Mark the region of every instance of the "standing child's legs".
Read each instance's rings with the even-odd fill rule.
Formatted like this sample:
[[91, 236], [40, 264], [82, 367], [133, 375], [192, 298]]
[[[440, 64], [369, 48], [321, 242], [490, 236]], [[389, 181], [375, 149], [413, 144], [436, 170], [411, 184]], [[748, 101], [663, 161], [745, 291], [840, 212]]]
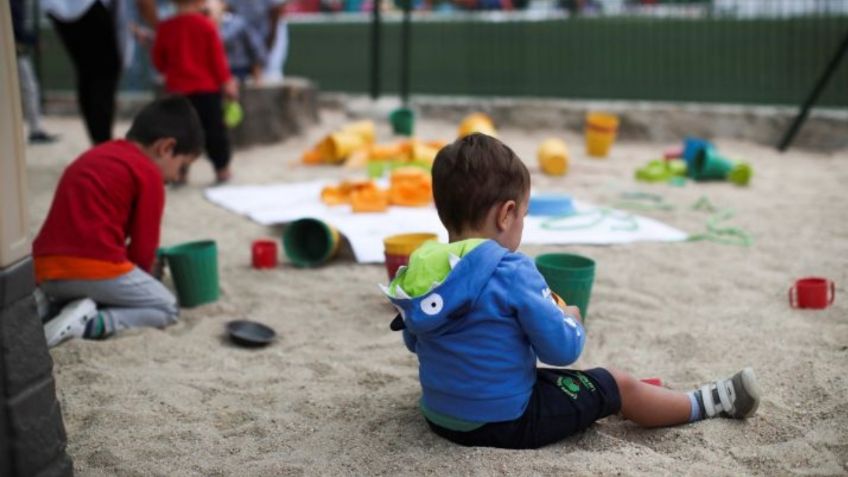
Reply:
[[732, 377], [711, 383], [689, 393], [675, 391], [642, 382], [625, 372], [614, 369], [608, 369], [615, 379], [621, 398], [621, 413], [625, 418], [645, 427], [656, 427], [676, 425], [716, 416], [739, 418], [752, 416], [758, 407], [760, 393], [753, 371], [749, 368], [745, 368]]
[[187, 96], [197, 112], [205, 134], [205, 142], [206, 152], [215, 169], [217, 182], [224, 182], [230, 179], [231, 173], [229, 168], [231, 153], [228, 134], [223, 118], [222, 93], [195, 93]]
[[[175, 297], [165, 286], [151, 276], [136, 267], [128, 273], [113, 279], [97, 280], [61, 280], [47, 281], [41, 284], [41, 288], [51, 299], [59, 301], [78, 300], [69, 304], [60, 314], [45, 326], [48, 344], [52, 346], [70, 337], [103, 338], [125, 329], [139, 327], [151, 327], [162, 328], [176, 322], [179, 311]], [[93, 303], [79, 298], [88, 298], [97, 304], [95, 310]]]

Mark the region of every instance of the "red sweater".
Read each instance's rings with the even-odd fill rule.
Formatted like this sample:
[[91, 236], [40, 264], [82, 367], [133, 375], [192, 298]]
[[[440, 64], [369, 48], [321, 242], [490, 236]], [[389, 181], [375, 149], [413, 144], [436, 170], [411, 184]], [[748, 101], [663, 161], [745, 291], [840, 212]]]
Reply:
[[154, 65], [165, 77], [167, 92], [184, 94], [220, 92], [222, 85], [230, 79], [230, 72], [222, 41], [215, 25], [204, 15], [197, 13], [188, 13], [177, 15], [158, 24], [152, 55]]
[[129, 261], [146, 271], [150, 271], [158, 245], [165, 200], [164, 178], [157, 166], [134, 144], [125, 140], [116, 140], [101, 144], [87, 151], [68, 166], [61, 177], [47, 217], [33, 244], [33, 257], [66, 256], [94, 259], [117, 263]]

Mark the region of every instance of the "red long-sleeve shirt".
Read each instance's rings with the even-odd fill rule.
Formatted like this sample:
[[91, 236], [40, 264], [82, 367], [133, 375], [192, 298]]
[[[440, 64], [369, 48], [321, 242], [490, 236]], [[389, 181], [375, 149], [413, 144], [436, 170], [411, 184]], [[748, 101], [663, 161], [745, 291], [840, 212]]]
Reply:
[[[38, 271], [39, 260], [55, 257], [74, 257], [118, 264], [131, 262], [146, 271], [150, 271], [158, 245], [165, 200], [164, 178], [158, 167], [134, 144], [125, 140], [116, 140], [101, 144], [84, 153], [67, 167], [60, 180], [47, 217], [33, 244], [33, 253]], [[74, 270], [63, 270], [62, 276], [42, 277], [38, 279], [74, 278]], [[79, 278], [91, 278], [83, 273]]]
[[227, 82], [231, 76], [223, 44], [216, 27], [207, 17], [198, 13], [186, 13], [177, 15], [158, 24], [152, 55], [154, 66], [165, 76], [166, 91], [183, 94], [219, 92], [223, 84]]

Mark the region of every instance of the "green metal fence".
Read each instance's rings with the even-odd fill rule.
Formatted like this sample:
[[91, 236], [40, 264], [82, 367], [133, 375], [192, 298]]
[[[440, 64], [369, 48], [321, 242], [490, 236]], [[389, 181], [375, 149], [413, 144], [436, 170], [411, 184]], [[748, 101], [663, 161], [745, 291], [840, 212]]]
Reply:
[[[798, 105], [808, 93], [848, 29], [848, 18], [810, 18], [743, 20], [721, 19], [665, 19], [661, 21], [642, 18], [615, 17], [503, 22], [467, 21], [414, 23], [412, 37], [411, 88], [412, 94], [477, 95], [714, 102]], [[368, 25], [364, 23], [301, 24], [290, 25], [292, 47], [286, 71], [315, 79], [322, 90], [368, 92]], [[398, 91], [399, 29], [397, 22], [385, 25], [382, 76], [385, 91]], [[848, 59], [840, 67], [818, 104], [848, 108]]]
[[[798, 105], [808, 93], [848, 29], [848, 16], [759, 19], [607, 17], [541, 20], [480, 17], [469, 16], [458, 20], [414, 20], [412, 29], [411, 94], [554, 97], [559, 98], [711, 102]], [[370, 23], [364, 19], [347, 21], [291, 22], [290, 29], [291, 46], [285, 73], [315, 79], [322, 91], [368, 93]], [[42, 60], [45, 89], [71, 89], [73, 76], [57, 40], [48, 31], [43, 36], [45, 51]], [[384, 93], [398, 92], [400, 23], [391, 19], [384, 24], [381, 77]], [[833, 107], [848, 107], [848, 58], [840, 66], [818, 104]], [[141, 63], [127, 79], [130, 88], [144, 87], [150, 75], [149, 67]]]

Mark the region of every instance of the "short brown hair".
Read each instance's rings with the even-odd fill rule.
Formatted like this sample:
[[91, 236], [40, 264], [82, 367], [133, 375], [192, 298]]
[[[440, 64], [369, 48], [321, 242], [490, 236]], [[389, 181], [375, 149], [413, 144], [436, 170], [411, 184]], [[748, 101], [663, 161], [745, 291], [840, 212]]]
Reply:
[[449, 231], [460, 233], [468, 227], [478, 227], [493, 206], [510, 200], [521, 201], [530, 188], [530, 176], [526, 167], [517, 155], [507, 146], [497, 139], [481, 133], [476, 133], [458, 139], [440, 150], [435, 159], [432, 170], [434, 200], [441, 222]]
[[176, 142], [174, 149], [174, 154], [187, 154], [195, 156], [203, 152], [205, 138], [203, 129], [199, 118], [194, 108], [187, 98], [179, 95], [172, 95], [157, 99], [147, 105], [136, 115], [130, 128], [126, 135], [126, 139], [137, 142], [145, 146], [149, 146], [159, 139], [166, 138], [174, 138]]

